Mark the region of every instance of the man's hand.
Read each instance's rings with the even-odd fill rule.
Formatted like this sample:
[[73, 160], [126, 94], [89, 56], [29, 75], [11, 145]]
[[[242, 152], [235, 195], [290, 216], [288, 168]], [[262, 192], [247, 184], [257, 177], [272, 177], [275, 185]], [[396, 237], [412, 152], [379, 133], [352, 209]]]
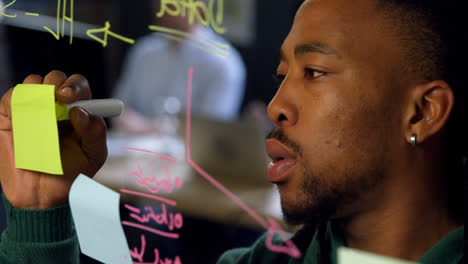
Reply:
[[[42, 209], [54, 207], [68, 202], [68, 195], [71, 185], [80, 172], [92, 178], [104, 163], [107, 157], [106, 134], [106, 125], [102, 118], [88, 113], [80, 108], [73, 108], [70, 112], [70, 121], [59, 122], [59, 129], [61, 156], [64, 175], [53, 175], [15, 168], [11, 114], [11, 102], [12, 88], [1, 98], [0, 108], [0, 180], [5, 196], [14, 207], [26, 209]], [[91, 99], [91, 93], [88, 82], [82, 75], [73, 75], [69, 78], [63, 73], [59, 71], [53, 71], [44, 78], [36, 75], [30, 75], [24, 80], [24, 84], [44, 84], [55, 85], [55, 94], [58, 101], [68, 104], [80, 100]]]

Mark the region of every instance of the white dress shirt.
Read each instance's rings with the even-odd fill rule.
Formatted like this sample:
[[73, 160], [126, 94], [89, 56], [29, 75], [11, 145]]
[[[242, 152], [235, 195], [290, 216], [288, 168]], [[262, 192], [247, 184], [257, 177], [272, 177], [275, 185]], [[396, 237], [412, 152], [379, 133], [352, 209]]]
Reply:
[[[192, 97], [192, 112], [210, 118], [221, 120], [232, 120], [238, 118], [245, 88], [245, 66], [237, 51], [230, 45], [227, 57], [222, 57], [202, 50], [188, 39], [175, 45], [175, 42], [158, 35], [150, 35], [138, 40], [128, 55], [114, 95], [134, 110], [146, 117], [154, 118], [166, 113], [170, 114], [185, 110], [186, 101], [187, 79], [189, 66], [194, 66]], [[200, 26], [192, 33], [201, 38], [208, 39], [225, 44], [227, 42], [209, 29]]]

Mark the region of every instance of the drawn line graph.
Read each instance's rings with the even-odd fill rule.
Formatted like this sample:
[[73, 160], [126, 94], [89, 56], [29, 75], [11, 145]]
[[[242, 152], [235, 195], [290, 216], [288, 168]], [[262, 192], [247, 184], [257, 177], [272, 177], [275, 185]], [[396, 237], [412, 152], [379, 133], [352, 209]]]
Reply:
[[[266, 243], [266, 247], [272, 251], [275, 252], [287, 254], [293, 257], [298, 258], [302, 255], [294, 244], [286, 235], [277, 222], [273, 218], [269, 217], [268, 220], [263, 219], [257, 212], [251, 208], [238, 197], [195, 163], [191, 158], [191, 107], [192, 85], [194, 71], [194, 67], [192, 65], [188, 71], [187, 97], [186, 118], [186, 136], [185, 140], [186, 162], [205, 179], [211, 184], [231, 199], [236, 204], [246, 212], [268, 231]], [[276, 232], [282, 239], [285, 245], [273, 245], [272, 238]]]
[[122, 147], [122, 149], [126, 149], [127, 150], [139, 152], [147, 154], [163, 159], [172, 163], [175, 163], [176, 161], [176, 159], [168, 156], [153, 152], [141, 149], [128, 147]]

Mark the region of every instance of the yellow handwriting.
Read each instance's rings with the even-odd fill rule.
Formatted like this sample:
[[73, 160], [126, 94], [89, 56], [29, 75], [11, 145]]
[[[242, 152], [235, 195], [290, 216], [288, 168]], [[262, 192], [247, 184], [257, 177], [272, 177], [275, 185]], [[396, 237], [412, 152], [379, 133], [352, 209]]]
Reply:
[[[105, 23], [105, 27], [98, 29], [93, 29], [87, 30], [86, 34], [91, 38], [97, 41], [102, 44], [103, 47], [106, 47], [108, 42], [108, 35], [109, 35], [122, 41], [130, 44], [134, 44], [135, 42], [133, 39], [127, 38], [117, 34], [109, 30], [111, 26], [111, 25], [108, 20]], [[92, 34], [94, 34], [95, 33], [104, 33], [104, 38], [102, 39], [99, 38]]]
[[6, 5], [2, 8], [1, 13], [2, 15], [8, 17], [13, 18], [17, 16], [16, 14], [12, 15], [9, 15], [4, 12], [6, 8], [10, 7], [12, 5], [17, 1], [15, 0], [12, 1], [12, 2]]
[[32, 16], [39, 16], [39, 14], [37, 13], [32, 13], [26, 12], [25, 15]]
[[[191, 25], [197, 20], [202, 26], [206, 27], [210, 25], [215, 32], [219, 34], [222, 34], [226, 32], [226, 29], [221, 26], [223, 19], [224, 0], [209, 0], [209, 4], [207, 6], [204, 2], [193, 0], [161, 0], [161, 7], [158, 13], [156, 14], [159, 18], [165, 15], [166, 13], [171, 16], [180, 16], [184, 17], [188, 16], [188, 20]], [[217, 3], [216, 7], [216, 16], [215, 13], [215, 2]]]
[[[190, 42], [188, 43], [206, 52], [219, 56], [223, 58], [225, 58], [229, 55], [225, 52], [221, 52], [216, 50], [212, 48], [201, 45], [194, 42]], [[161, 33], [165, 38], [180, 42], [184, 42], [184, 38], [178, 36], [170, 35], [172, 34]]]
[[228, 50], [229, 46], [224, 44], [213, 41], [208, 39], [204, 39], [193, 34], [186, 32], [174, 29], [154, 25], [150, 25], [148, 28], [153, 31], [157, 31], [160, 32], [188, 38], [199, 41], [200, 42], [205, 42], [218, 48], [224, 50]]
[[[72, 44], [73, 34], [73, 7], [74, 9], [73, 2], [75, 0], [70, 0], [70, 16], [66, 16], [67, 4], [67, 0], [64, 0], [62, 10], [62, 30], [61, 37], [64, 37], [65, 23], [67, 20], [70, 24], [70, 44]], [[56, 32], [45, 26], [43, 27], [47, 30], [58, 40], [60, 39], [60, 16], [61, 0], [58, 0], [57, 13], [57, 27]]]

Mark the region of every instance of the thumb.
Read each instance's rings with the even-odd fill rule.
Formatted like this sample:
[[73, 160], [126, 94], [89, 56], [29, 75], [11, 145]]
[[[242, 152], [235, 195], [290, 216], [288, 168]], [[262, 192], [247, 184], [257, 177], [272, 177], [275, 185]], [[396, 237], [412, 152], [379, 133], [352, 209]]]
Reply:
[[101, 168], [107, 158], [106, 131], [106, 125], [102, 117], [90, 114], [83, 109], [78, 107], [73, 107], [70, 112], [70, 121], [76, 133], [80, 138], [80, 146], [88, 162], [88, 164], [81, 166], [83, 175], [84, 174], [90, 177], [93, 177], [97, 171]]

